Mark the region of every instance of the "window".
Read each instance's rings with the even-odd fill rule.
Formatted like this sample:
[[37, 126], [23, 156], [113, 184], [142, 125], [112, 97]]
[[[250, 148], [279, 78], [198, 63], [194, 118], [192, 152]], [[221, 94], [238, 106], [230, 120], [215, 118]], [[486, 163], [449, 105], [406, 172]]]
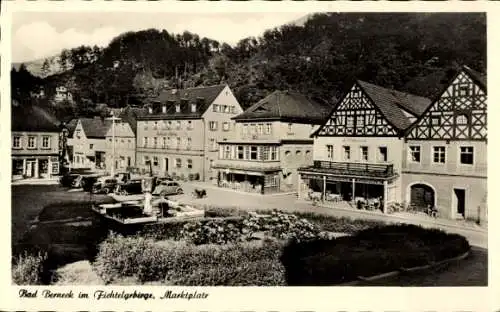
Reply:
[[263, 128], [263, 124], [258, 124], [258, 134], [263, 134], [264, 133], [263, 130], [264, 132]]
[[181, 121], [177, 121], [176, 124], [176, 128], [177, 130], [181, 129]]
[[176, 104], [175, 109], [176, 113], [180, 113], [180, 104]]
[[459, 125], [468, 125], [468, 117], [466, 115], [462, 114], [456, 116], [456, 124]]
[[272, 130], [272, 125], [273, 124], [270, 123], [266, 124], [265, 133], [266, 134], [271, 134]]
[[52, 174], [59, 174], [59, 162], [52, 162]]
[[13, 148], [21, 148], [21, 137], [19, 136], [14, 136], [13, 138], [12, 145], [13, 143]]
[[149, 161], [149, 156], [144, 156], [143, 159], [144, 164], [147, 165]]
[[148, 139], [149, 138], [145, 137], [143, 139], [143, 147], [147, 147], [148, 145]]
[[217, 144], [214, 138], [210, 138], [210, 149], [213, 150], [217, 150]]
[[250, 159], [253, 160], [257, 160], [258, 158], [258, 147], [256, 146], [251, 146], [250, 151]]
[[193, 121], [188, 121], [187, 124], [188, 122], [187, 128], [188, 130], [192, 130], [193, 129], [192, 122]]
[[157, 120], [156, 122], [155, 120], [153, 128], [155, 130], [157, 130], [158, 124]]
[[296, 151], [296, 156], [300, 156], [301, 155], [301, 151], [299, 150]]
[[416, 162], [419, 163], [420, 161], [420, 155], [421, 151], [420, 146], [411, 146], [409, 147], [410, 155], [410, 159], [412, 162]]
[[460, 147], [460, 162], [461, 164], [465, 164], [472, 165], [474, 161], [474, 155], [473, 147]]
[[89, 149], [92, 150], [93, 148], [93, 144], [89, 144]]
[[[81, 131], [82, 130], [78, 129], [76, 131], [76, 138], [79, 139], [81, 138], [80, 133], [81, 135]], [[147, 129], [146, 126], [145, 129]]]
[[383, 162], [387, 162], [388, 158], [388, 156], [387, 147], [379, 147], [379, 161]]
[[192, 113], [196, 112], [196, 104], [192, 103], [194, 104], [191, 104], [191, 111]]
[[350, 160], [351, 158], [351, 151], [350, 146], [343, 146], [344, 158], [344, 160]]
[[181, 168], [182, 163], [180, 158], [177, 158], [176, 161], [176, 166], [177, 168]]
[[144, 123], [144, 130], [148, 130], [148, 123], [146, 120]]
[[256, 124], [252, 124], [250, 125], [251, 129], [251, 131], [250, 129], [252, 135], [257, 134], [257, 128]]
[[237, 159], [241, 159], [240, 160], [244, 159], [244, 147], [242, 146], [237, 146]]
[[361, 153], [361, 160], [364, 161], [368, 161], [368, 147], [366, 146], [362, 146], [360, 147]]
[[224, 159], [231, 159], [231, 146], [227, 145], [225, 145], [224, 148]]
[[289, 151], [285, 151], [285, 157], [286, 157], [290, 156], [291, 152]]
[[235, 106], [231, 106], [230, 109], [230, 113], [234, 114], [235, 112]]
[[458, 95], [461, 96], [468, 96], [470, 95], [470, 91], [469, 86], [470, 85], [464, 84], [458, 86]]
[[434, 146], [433, 149], [433, 162], [436, 163], [445, 163], [445, 153], [446, 155], [445, 147], [443, 146]]
[[213, 112], [217, 112], [218, 110], [218, 105], [217, 104], [213, 104]]
[[269, 161], [269, 150], [270, 150], [269, 146], [262, 146], [261, 149], [261, 160], [267, 161], [268, 159]]
[[346, 126], [349, 127], [353, 127], [354, 125], [354, 116], [346, 116]]
[[167, 128], [167, 129], [171, 129], [172, 127], [172, 121], [168, 121]]
[[270, 148], [270, 152], [271, 160], [277, 160], [277, 147], [275, 146], [271, 146]]
[[217, 129], [217, 122], [215, 121], [210, 121], [209, 124], [209, 129], [212, 131], [216, 131]]
[[176, 147], [178, 150], [181, 144], [181, 139], [182, 138], [178, 137], [176, 139]]
[[294, 124], [290, 123], [288, 125], [288, 133], [292, 133], [292, 132], [293, 128], [292, 130], [293, 125]]
[[[42, 137], [42, 148], [46, 148], [46, 149], [50, 148], [50, 138], [49, 136], [46, 136]], [[90, 145], [93, 146], [93, 144]], [[91, 148], [92, 150], [92, 147]]]
[[362, 127], [364, 124], [364, 116], [362, 115], [357, 115], [356, 118], [356, 123], [357, 127]]
[[326, 145], [327, 151], [327, 158], [329, 159], [333, 159], [334, 155], [333, 145]]
[[431, 116], [431, 125], [441, 125], [441, 118], [438, 116]]
[[154, 166], [158, 166], [158, 158], [159, 157], [155, 156], [153, 158], [153, 164]]
[[36, 138], [33, 136], [29, 136], [28, 139], [28, 148], [36, 148]]
[[165, 137], [163, 137], [162, 142], [162, 148], [165, 149], [167, 148], [167, 138]]
[[153, 139], [153, 144], [155, 149], [157, 146], [157, 142], [158, 140], [157, 139], [159, 138], [155, 137]]
[[191, 149], [192, 140], [189, 136], [187, 139], [187, 146], [186, 146], [188, 150]]
[[187, 162], [187, 167], [188, 169], [192, 169], [193, 164], [192, 159], [188, 159]]
[[223, 131], [229, 131], [229, 122], [224, 122], [223, 125]]

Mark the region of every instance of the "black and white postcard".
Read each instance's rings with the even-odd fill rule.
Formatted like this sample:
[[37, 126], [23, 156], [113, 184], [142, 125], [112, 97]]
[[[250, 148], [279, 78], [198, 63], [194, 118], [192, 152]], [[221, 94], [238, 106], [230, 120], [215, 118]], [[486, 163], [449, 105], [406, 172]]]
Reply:
[[410, 5], [402, 3], [347, 3], [265, 2], [258, 4], [227, 2], [58, 2], [2, 2], [2, 33], [1, 118], [3, 225], [3, 292], [0, 307], [6, 310], [88, 310], [251, 311], [492, 311], [498, 308], [495, 294], [495, 231], [498, 211], [495, 204], [495, 140], [487, 140], [495, 131], [498, 13], [494, 4], [479, 2]]

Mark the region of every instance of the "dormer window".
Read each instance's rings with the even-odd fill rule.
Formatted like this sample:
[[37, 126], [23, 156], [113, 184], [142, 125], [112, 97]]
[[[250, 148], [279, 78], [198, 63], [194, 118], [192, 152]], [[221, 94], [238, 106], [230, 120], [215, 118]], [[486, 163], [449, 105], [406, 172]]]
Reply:
[[149, 114], [153, 114], [153, 109], [150, 105], [150, 107], [148, 107], [148, 112]]
[[468, 123], [468, 117], [464, 114], [459, 114], [458, 116], [457, 114], [456, 120], [456, 124], [459, 125], [468, 125], [469, 121]]
[[197, 109], [196, 105], [197, 106], [194, 102], [192, 105], [191, 103], [191, 112], [194, 113], [196, 112], [196, 107]]
[[431, 116], [431, 125], [439, 125], [437, 126], [441, 125], [441, 118], [438, 116]]
[[180, 104], [176, 104], [175, 107], [176, 113], [180, 113]]
[[464, 84], [458, 86], [458, 95], [461, 96], [468, 96], [470, 95], [470, 91], [469, 86], [470, 85]]
[[165, 103], [163, 106], [162, 104], [162, 113], [166, 113], [167, 111], [167, 107]]

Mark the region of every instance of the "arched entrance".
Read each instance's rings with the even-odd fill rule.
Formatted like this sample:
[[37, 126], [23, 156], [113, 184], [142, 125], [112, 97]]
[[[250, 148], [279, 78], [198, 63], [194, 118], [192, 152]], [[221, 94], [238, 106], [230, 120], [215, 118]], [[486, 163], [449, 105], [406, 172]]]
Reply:
[[429, 206], [435, 206], [435, 193], [434, 189], [430, 186], [426, 184], [420, 183], [416, 183], [410, 186], [410, 203], [419, 210], [425, 210]]

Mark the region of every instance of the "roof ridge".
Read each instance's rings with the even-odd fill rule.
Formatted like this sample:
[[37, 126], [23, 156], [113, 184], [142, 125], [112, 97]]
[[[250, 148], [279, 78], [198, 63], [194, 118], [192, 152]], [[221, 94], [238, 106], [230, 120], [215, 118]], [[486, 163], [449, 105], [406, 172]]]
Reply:
[[421, 96], [416, 94], [398, 90], [386, 87], [376, 84], [364, 81], [358, 79], [357, 82], [361, 82], [362, 83], [367, 84], [380, 88], [393, 92], [396, 92], [401, 93], [406, 95], [410, 95], [412, 96], [430, 100], [428, 97]]

